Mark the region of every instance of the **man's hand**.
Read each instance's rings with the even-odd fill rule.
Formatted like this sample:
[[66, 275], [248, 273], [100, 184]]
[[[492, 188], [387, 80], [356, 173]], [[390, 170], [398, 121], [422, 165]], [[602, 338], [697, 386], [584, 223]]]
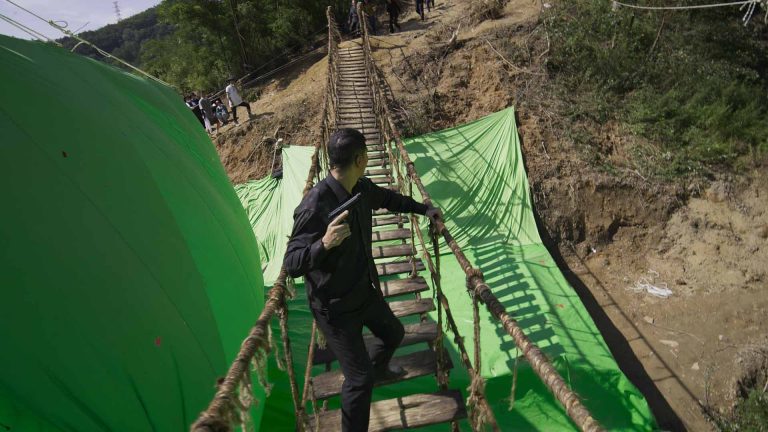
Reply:
[[425, 216], [429, 218], [430, 220], [434, 222], [438, 219], [443, 220], [443, 215], [442, 211], [438, 208], [430, 205], [425, 214]]
[[349, 214], [349, 210], [346, 210], [333, 220], [329, 224], [325, 234], [322, 239], [323, 246], [327, 251], [341, 244], [345, 239], [351, 235], [350, 226], [343, 222]]

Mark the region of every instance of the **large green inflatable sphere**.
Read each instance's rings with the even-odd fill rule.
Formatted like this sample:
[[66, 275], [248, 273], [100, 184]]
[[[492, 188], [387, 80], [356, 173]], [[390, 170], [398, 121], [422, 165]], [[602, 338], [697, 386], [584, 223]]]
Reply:
[[[249, 221], [204, 130], [173, 89], [47, 44], [0, 36], [0, 321], [0, 431], [185, 431], [212, 398], [217, 377], [223, 376], [263, 306], [263, 284], [257, 247]], [[254, 424], [258, 425], [261, 413], [256, 409]], [[258, 388], [256, 398], [263, 400], [263, 392]]]

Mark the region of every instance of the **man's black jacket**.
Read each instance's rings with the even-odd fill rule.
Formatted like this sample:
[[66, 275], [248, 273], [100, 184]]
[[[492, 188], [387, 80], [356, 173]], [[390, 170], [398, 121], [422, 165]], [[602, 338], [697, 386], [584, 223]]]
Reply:
[[[427, 206], [412, 199], [376, 185], [366, 177], [359, 179], [351, 194], [330, 174], [308, 192], [294, 213], [294, 226], [287, 248], [284, 264], [291, 277], [304, 276], [310, 302], [317, 309], [329, 308], [342, 312], [358, 308], [371, 295], [371, 285], [380, 290], [378, 275], [372, 256], [371, 244], [372, 234], [372, 210], [383, 208], [396, 212], [426, 214]], [[358, 192], [362, 193], [362, 198], [345, 219], [350, 225], [351, 235], [336, 247], [327, 251], [321, 241], [330, 222], [327, 214]]]

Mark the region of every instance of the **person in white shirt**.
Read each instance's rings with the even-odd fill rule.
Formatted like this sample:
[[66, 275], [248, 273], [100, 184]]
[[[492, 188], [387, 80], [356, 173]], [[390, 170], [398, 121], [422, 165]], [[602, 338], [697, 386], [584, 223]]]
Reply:
[[246, 108], [249, 116], [249, 121], [253, 116], [250, 107], [248, 103], [243, 101], [239, 94], [237, 89], [234, 84], [236, 80], [230, 79], [228, 85], [225, 90], [230, 107], [232, 112], [235, 125], [239, 125], [237, 118], [236, 108], [241, 106]]

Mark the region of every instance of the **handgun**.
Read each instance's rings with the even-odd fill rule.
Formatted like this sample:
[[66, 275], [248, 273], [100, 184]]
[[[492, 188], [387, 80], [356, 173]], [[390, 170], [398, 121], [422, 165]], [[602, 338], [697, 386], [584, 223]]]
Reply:
[[343, 203], [338, 207], [331, 211], [328, 216], [330, 221], [332, 221], [342, 213], [347, 210], [349, 210], [353, 208], [361, 198], [361, 194], [359, 191], [358, 193]]

